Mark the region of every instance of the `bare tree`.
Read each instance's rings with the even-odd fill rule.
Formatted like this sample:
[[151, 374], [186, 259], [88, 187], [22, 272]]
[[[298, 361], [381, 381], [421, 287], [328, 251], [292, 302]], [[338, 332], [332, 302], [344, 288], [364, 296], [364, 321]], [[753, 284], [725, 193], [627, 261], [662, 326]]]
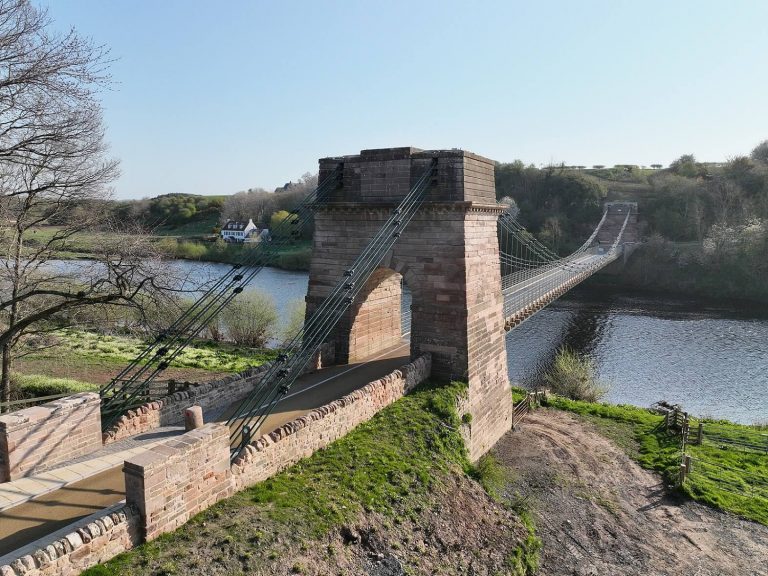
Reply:
[[[118, 176], [118, 162], [107, 156], [98, 90], [108, 84], [106, 50], [79, 37], [74, 30], [62, 35], [50, 32], [51, 21], [46, 12], [33, 6], [28, 0], [0, 0], [0, 251], [0, 347], [3, 353], [0, 368], [0, 401], [9, 400], [14, 348], [28, 339], [77, 320], [78, 311], [90, 306], [135, 306], [145, 299], [160, 296], [169, 287], [147, 256], [148, 247], [139, 236], [104, 237], [96, 263], [66, 267], [51, 261], [76, 233], [108, 225], [102, 202], [109, 197], [108, 185]], [[64, 224], [33, 235], [38, 227], [55, 220]]]

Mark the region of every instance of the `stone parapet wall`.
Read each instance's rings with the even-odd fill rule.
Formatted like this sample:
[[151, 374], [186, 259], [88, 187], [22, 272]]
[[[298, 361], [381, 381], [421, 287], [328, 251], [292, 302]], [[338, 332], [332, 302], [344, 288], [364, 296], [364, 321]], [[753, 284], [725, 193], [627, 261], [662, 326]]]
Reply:
[[289, 423], [254, 442], [234, 464], [230, 464], [229, 431], [225, 425], [212, 423], [156, 446], [124, 463], [127, 505], [113, 512], [107, 512], [63, 537], [0, 567], [0, 576], [34, 576], [73, 575], [179, 527], [196, 514], [234, 493], [269, 477], [340, 438], [413, 389], [430, 376], [431, 360], [428, 354], [346, 396]]
[[211, 423], [159, 445], [126, 461], [124, 468], [126, 488], [126, 501], [137, 508], [142, 518], [142, 536], [148, 541], [179, 527], [196, 514], [232, 494], [229, 454], [229, 430], [226, 425]]
[[115, 511], [105, 514], [43, 547], [21, 557], [6, 565], [0, 565], [0, 576], [75, 576], [90, 567], [108, 560], [121, 553], [131, 549], [141, 543], [139, 531], [140, 519], [138, 512], [130, 506], [125, 506]]
[[107, 444], [164, 426], [183, 424], [185, 410], [194, 405], [200, 405], [204, 412], [215, 408], [219, 408], [241, 400], [247, 396], [258, 382], [260, 377], [268, 369], [269, 363], [240, 373], [204, 383], [192, 385], [189, 389], [175, 393], [165, 398], [150, 402], [128, 412], [103, 434], [103, 443]]
[[153, 447], [145, 452], [125, 462], [126, 501], [138, 510], [142, 519], [142, 537], [151, 540], [184, 524], [188, 519], [222, 499], [269, 477], [342, 437], [354, 428], [403, 396], [431, 375], [431, 358], [426, 355], [342, 398], [314, 410], [308, 414], [284, 425], [254, 442], [230, 465], [229, 430], [225, 425], [213, 423]]
[[318, 408], [262, 437], [249, 445], [232, 465], [234, 492], [264, 480], [344, 436], [358, 425], [369, 420], [378, 412], [401, 398], [430, 376], [431, 360], [430, 355], [424, 355], [399, 369], [337, 400]]
[[50, 469], [63, 462], [94, 452], [102, 447], [101, 434], [100, 403], [99, 395], [94, 393], [80, 393], [40, 405], [0, 415], [0, 482], [7, 482], [33, 473]]

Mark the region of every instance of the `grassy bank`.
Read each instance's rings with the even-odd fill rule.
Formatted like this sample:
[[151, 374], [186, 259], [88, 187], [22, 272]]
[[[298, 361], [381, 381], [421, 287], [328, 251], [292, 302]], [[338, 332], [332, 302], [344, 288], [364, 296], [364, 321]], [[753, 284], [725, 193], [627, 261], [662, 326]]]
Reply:
[[[164, 228], [156, 230], [154, 235], [147, 237], [154, 248], [173, 258], [180, 259], [225, 263], [239, 263], [248, 258], [249, 253], [258, 245], [251, 243], [242, 244], [211, 240], [210, 227], [197, 223], [175, 228]], [[121, 238], [120, 234], [98, 232], [94, 231], [74, 234], [61, 243], [60, 247], [56, 252], [56, 257], [62, 259], [88, 259], [94, 257], [107, 240], [111, 241]], [[271, 266], [288, 270], [308, 270], [311, 254], [311, 242], [301, 241], [289, 246], [276, 248], [277, 256]], [[56, 226], [41, 226], [30, 231], [24, 238], [28, 247], [33, 248], [43, 245], [51, 240], [60, 228]], [[129, 236], [123, 235], [128, 240]]]
[[[143, 350], [145, 342], [138, 338], [120, 335], [105, 335], [81, 330], [69, 329], [56, 333], [56, 345], [27, 355], [15, 363], [14, 379], [16, 386], [15, 396], [21, 399], [41, 396], [94, 390], [106, 383]], [[204, 381], [225, 373], [235, 373], [271, 360], [275, 355], [276, 351], [256, 349], [224, 343], [197, 341], [186, 347], [173, 361], [162, 377], [180, 380]]]
[[[166, 250], [176, 258], [192, 260], [229, 263], [240, 263], [248, 259], [250, 253], [256, 249], [257, 244], [246, 244], [215, 242], [204, 242], [193, 240], [184, 240], [180, 239], [174, 243], [166, 243]], [[274, 247], [277, 251], [276, 258], [270, 265], [279, 268], [289, 270], [308, 270], [311, 256], [311, 246], [308, 241], [284, 247]]]
[[[387, 408], [343, 438], [287, 470], [228, 499], [198, 515], [180, 529], [84, 573], [94, 575], [222, 573], [231, 574], [311, 573], [316, 574], [359, 573], [367, 559], [349, 555], [357, 549], [350, 542], [358, 525], [370, 527], [363, 540], [374, 542], [383, 557], [395, 556], [407, 574], [458, 574], [461, 569], [450, 558], [462, 551], [451, 548], [433, 553], [439, 568], [432, 564], [428, 573], [420, 563], [431, 554], [426, 543], [438, 526], [455, 528], [457, 522], [445, 522], [453, 514], [461, 514], [445, 504], [445, 498], [458, 483], [471, 483], [466, 476], [472, 471], [458, 428], [460, 423], [454, 407], [456, 395], [464, 393], [464, 385], [456, 383], [445, 387], [425, 386]], [[516, 543], [507, 550], [466, 550], [467, 555], [496, 554], [499, 574], [526, 574], [537, 565], [538, 541], [507, 509], [498, 508], [488, 496], [470, 514], [485, 506], [496, 511], [483, 538]], [[477, 538], [475, 530], [466, 538]]]
[[[704, 420], [704, 442], [700, 445], [689, 443], [685, 452], [693, 458], [693, 471], [681, 490], [695, 500], [764, 524], [768, 525], [768, 431], [758, 426], [746, 426], [723, 421]], [[547, 404], [551, 407], [572, 412], [594, 424], [601, 433], [615, 442], [643, 467], [659, 472], [670, 485], [676, 481], [681, 459], [680, 437], [669, 433], [663, 427], [663, 417], [648, 410], [631, 406], [581, 402], [553, 396]], [[693, 438], [699, 421], [693, 419], [691, 427]]]

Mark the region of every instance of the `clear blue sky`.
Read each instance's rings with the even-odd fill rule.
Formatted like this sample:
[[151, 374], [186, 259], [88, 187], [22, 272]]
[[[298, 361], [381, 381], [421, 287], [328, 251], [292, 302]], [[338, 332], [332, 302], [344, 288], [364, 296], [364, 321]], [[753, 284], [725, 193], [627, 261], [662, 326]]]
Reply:
[[122, 160], [123, 175], [116, 185], [118, 198], [141, 197], [173, 192], [221, 194], [261, 185], [269, 190], [316, 168], [317, 157], [355, 153], [364, 148], [414, 145], [423, 148], [464, 148], [500, 161], [564, 162], [568, 164], [667, 163], [687, 152], [702, 160], [716, 161], [747, 152], [768, 135], [768, 8], [766, 0], [681, 1], [553, 1], [351, 0], [343, 1], [53, 0], [47, 5], [59, 28], [73, 27], [112, 49], [114, 89], [103, 95], [108, 134], [114, 155]]

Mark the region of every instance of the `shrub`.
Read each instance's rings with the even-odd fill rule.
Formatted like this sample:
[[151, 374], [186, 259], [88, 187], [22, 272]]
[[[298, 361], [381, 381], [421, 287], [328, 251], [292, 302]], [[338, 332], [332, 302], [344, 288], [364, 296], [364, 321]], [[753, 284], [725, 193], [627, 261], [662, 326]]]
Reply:
[[264, 347], [268, 340], [275, 336], [278, 316], [274, 301], [266, 294], [256, 291], [250, 291], [233, 300], [224, 310], [221, 316], [222, 324], [229, 339], [239, 344], [254, 347]]
[[293, 338], [303, 327], [306, 311], [306, 304], [303, 300], [297, 299], [288, 304], [288, 309], [287, 320], [281, 331], [282, 333], [282, 338], [286, 341]]
[[559, 351], [552, 365], [544, 377], [545, 382], [552, 392], [558, 395], [577, 400], [595, 402], [601, 399], [607, 392], [607, 388], [596, 379], [594, 363], [589, 358], [578, 354], [567, 347]]
[[66, 378], [57, 378], [34, 374], [28, 375], [14, 374], [13, 379], [16, 390], [14, 396], [20, 399], [25, 399], [41, 397], [62, 394], [73, 394], [81, 392], [92, 391], [98, 390], [99, 385]]
[[199, 260], [207, 256], [209, 250], [205, 245], [197, 242], [183, 241], [177, 244], [175, 251], [175, 256], [182, 259]]

